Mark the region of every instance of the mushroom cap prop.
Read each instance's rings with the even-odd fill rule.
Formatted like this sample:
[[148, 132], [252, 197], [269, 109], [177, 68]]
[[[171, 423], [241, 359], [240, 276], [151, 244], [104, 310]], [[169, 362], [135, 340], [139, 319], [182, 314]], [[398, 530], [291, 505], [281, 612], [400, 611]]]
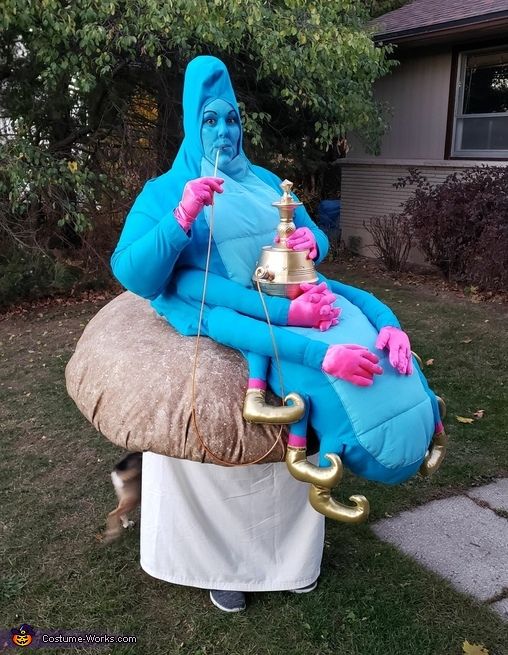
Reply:
[[[202, 462], [220, 464], [221, 460], [236, 465], [254, 462], [270, 450], [281, 430], [279, 426], [247, 423], [243, 420], [242, 411], [246, 388], [247, 366], [242, 354], [206, 338], [200, 338], [196, 378], [195, 404], [197, 424], [202, 438], [207, 447], [219, 460], [207, 453], [196, 434], [192, 418], [192, 377], [196, 338], [179, 335], [168, 323], [153, 310], [149, 302], [126, 291], [108, 303], [87, 325], [66, 368], [67, 391], [83, 415], [112, 443], [132, 451], [149, 451], [168, 456]], [[280, 441], [262, 461], [263, 463], [284, 461], [288, 429], [283, 426]]]

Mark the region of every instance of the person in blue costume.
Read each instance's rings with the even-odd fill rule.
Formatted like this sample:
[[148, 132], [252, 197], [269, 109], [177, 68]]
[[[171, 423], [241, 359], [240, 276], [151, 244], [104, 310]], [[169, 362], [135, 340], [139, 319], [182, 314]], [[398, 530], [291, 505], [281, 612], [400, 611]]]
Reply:
[[[237, 103], [225, 65], [214, 57], [197, 57], [186, 69], [183, 100], [185, 137], [170, 172], [148, 182], [131, 209], [111, 262], [115, 275], [126, 288], [150, 300], [154, 308], [183, 334], [196, 334], [207, 247], [213, 195], [215, 217], [206, 308], [203, 323], [204, 332], [216, 340], [242, 350], [249, 364], [249, 387], [263, 389], [267, 379], [276, 393], [282, 391], [270, 363], [273, 348], [257, 293], [247, 288], [261, 248], [273, 239], [279, 218], [270, 203], [279, 198], [279, 178], [265, 169], [251, 165], [242, 150], [242, 135]], [[411, 364], [406, 345], [395, 353], [389, 342], [402, 332], [394, 313], [368, 293], [333, 281], [326, 281], [327, 286], [304, 289], [300, 299], [266, 298], [269, 310], [275, 329], [286, 380], [308, 400], [309, 411], [293, 426], [290, 437], [295, 445], [304, 443], [309, 418], [321, 441], [321, 466], [327, 466], [326, 453], [334, 452], [344, 456], [350, 468], [366, 477], [395, 483], [416, 472], [438, 422], [437, 404], [420, 371], [409, 376]], [[319, 573], [323, 541], [323, 519], [311, 509], [282, 464], [258, 465], [235, 470], [143, 454], [143, 486], [141, 532], [141, 564], [148, 573], [168, 581], [211, 589], [212, 602], [228, 612], [245, 608], [245, 591], [312, 590]], [[318, 262], [327, 254], [327, 240], [302, 207], [296, 209], [294, 249], [308, 249]], [[390, 358], [372, 353], [383, 329], [395, 331], [385, 333]], [[407, 431], [417, 424], [420, 430], [415, 447]], [[395, 394], [407, 399], [396, 407], [385, 399]], [[401, 380], [411, 385], [409, 393], [401, 394]], [[367, 317], [360, 335], [356, 318]], [[213, 175], [217, 152], [220, 179]], [[381, 395], [364, 396], [383, 385]], [[365, 405], [377, 410], [365, 413]], [[208, 554], [203, 564], [202, 549]]]
[[[324, 542], [324, 518], [312, 509], [307, 500], [307, 488], [290, 475], [284, 462], [231, 468], [144, 453], [141, 519], [141, 566], [150, 575], [173, 583], [209, 589], [212, 602], [225, 611], [239, 611], [245, 608], [245, 593], [282, 590], [312, 591], [319, 576]], [[183, 99], [185, 137], [171, 169], [165, 174], [146, 183], [130, 211], [112, 259], [113, 273], [126, 288], [150, 300], [155, 309], [183, 333], [196, 319], [181, 312], [171, 298], [176, 273], [185, 268], [205, 269], [209, 218], [202, 209], [219, 183], [213, 175], [216, 151], [204, 131], [218, 124], [220, 153], [218, 164], [221, 176], [228, 177], [223, 186], [234, 186], [234, 192], [228, 193], [225, 208], [231, 218], [238, 216], [236, 223], [248, 222], [243, 241], [248, 242], [255, 229], [255, 248], [273, 237], [273, 219], [258, 226], [253, 221], [262, 206], [277, 197], [271, 186], [266, 187], [255, 211], [248, 205], [258, 192], [259, 175], [276, 180], [269, 172], [250, 165], [242, 150], [238, 107], [227, 71], [223, 63], [212, 57], [197, 57], [186, 69]], [[220, 229], [212, 248], [210, 270], [221, 277], [229, 277], [219, 251]], [[304, 212], [299, 212], [300, 225], [314, 231], [321, 257], [327, 253], [326, 236], [318, 231]], [[212, 151], [209, 158], [205, 158], [204, 141]], [[260, 375], [267, 374], [260, 364]]]

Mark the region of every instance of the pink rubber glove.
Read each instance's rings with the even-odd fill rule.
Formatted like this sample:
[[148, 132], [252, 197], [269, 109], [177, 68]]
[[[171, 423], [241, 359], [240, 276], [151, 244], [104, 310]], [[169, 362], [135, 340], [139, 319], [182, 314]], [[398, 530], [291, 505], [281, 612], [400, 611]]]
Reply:
[[215, 177], [202, 177], [188, 182], [184, 188], [182, 198], [178, 206], [174, 211], [174, 216], [182, 228], [187, 232], [191, 227], [198, 215], [205, 205], [211, 205], [213, 201], [213, 192], [223, 193], [222, 185], [225, 181], [221, 178]]
[[365, 347], [352, 344], [346, 345], [333, 345], [329, 346], [322, 364], [322, 370], [336, 377], [352, 383], [359, 386], [371, 386], [373, 383], [373, 378], [374, 374], [382, 374], [382, 369], [378, 364], [379, 358]]
[[375, 346], [381, 350], [387, 347], [389, 352], [389, 359], [391, 366], [397, 370], [400, 374], [411, 375], [413, 371], [411, 347], [409, 339], [406, 333], [401, 329], [394, 327], [383, 327], [377, 338]]
[[[336, 299], [336, 295], [330, 291], [325, 282], [323, 282], [318, 285], [311, 283], [304, 283], [300, 284], [300, 289], [305, 293], [310, 292], [310, 297], [313, 302], [318, 302], [316, 295], [318, 293], [326, 296], [325, 301], [329, 301], [331, 306]], [[341, 309], [325, 305], [320, 311], [321, 318], [319, 324], [320, 331], [325, 331], [334, 325], [338, 324]]]
[[[317, 256], [317, 247], [316, 240], [311, 230], [306, 227], [301, 227], [296, 229], [286, 241], [287, 247], [292, 250], [299, 251], [309, 250], [308, 259], [315, 259]], [[277, 235], [274, 242], [279, 243], [280, 239]]]
[[299, 288], [304, 292], [291, 302], [288, 315], [288, 325], [298, 327], [314, 327], [324, 331], [337, 324], [340, 309], [332, 306], [337, 296], [329, 291], [327, 286], [324, 282], [317, 285], [306, 283], [302, 283]]

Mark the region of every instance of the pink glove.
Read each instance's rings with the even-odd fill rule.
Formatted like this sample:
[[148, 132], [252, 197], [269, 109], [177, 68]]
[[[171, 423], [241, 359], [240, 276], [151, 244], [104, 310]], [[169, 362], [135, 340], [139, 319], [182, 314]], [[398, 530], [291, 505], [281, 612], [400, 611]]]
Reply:
[[223, 193], [222, 185], [225, 181], [221, 178], [215, 177], [202, 177], [188, 182], [184, 188], [182, 198], [178, 206], [174, 211], [174, 216], [182, 228], [186, 231], [190, 229], [193, 223], [204, 206], [213, 204], [213, 192]]
[[374, 374], [382, 374], [383, 371], [381, 367], [377, 365], [379, 358], [365, 347], [353, 344], [349, 345], [333, 345], [329, 346], [322, 364], [322, 370], [336, 377], [352, 383], [359, 386], [371, 386], [373, 383], [373, 378]]
[[303, 293], [291, 302], [288, 315], [288, 325], [302, 327], [314, 327], [324, 331], [337, 324], [340, 309], [332, 306], [336, 298], [335, 294], [331, 293], [328, 289], [327, 285], [323, 282], [318, 285], [304, 283], [299, 286]]
[[[299, 251], [309, 250], [308, 259], [315, 259], [317, 256], [317, 249], [316, 240], [311, 230], [306, 227], [301, 227], [296, 229], [286, 241], [287, 247], [292, 250]], [[278, 235], [275, 239], [276, 244], [280, 241]]]
[[389, 359], [391, 366], [397, 370], [401, 374], [411, 375], [413, 371], [411, 347], [409, 339], [406, 333], [401, 329], [394, 327], [383, 327], [378, 335], [375, 346], [381, 350], [387, 347], [389, 352]]

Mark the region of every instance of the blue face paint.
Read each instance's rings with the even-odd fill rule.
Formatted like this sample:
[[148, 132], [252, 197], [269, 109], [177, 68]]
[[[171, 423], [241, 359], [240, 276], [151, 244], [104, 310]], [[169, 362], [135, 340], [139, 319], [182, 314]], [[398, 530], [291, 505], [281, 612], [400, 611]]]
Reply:
[[203, 117], [201, 131], [201, 136], [203, 151], [206, 158], [214, 164], [218, 151], [220, 152], [218, 165], [221, 170], [230, 163], [234, 157], [238, 156], [241, 133], [239, 116], [234, 108], [227, 101], [220, 99], [215, 99], [204, 107]]

